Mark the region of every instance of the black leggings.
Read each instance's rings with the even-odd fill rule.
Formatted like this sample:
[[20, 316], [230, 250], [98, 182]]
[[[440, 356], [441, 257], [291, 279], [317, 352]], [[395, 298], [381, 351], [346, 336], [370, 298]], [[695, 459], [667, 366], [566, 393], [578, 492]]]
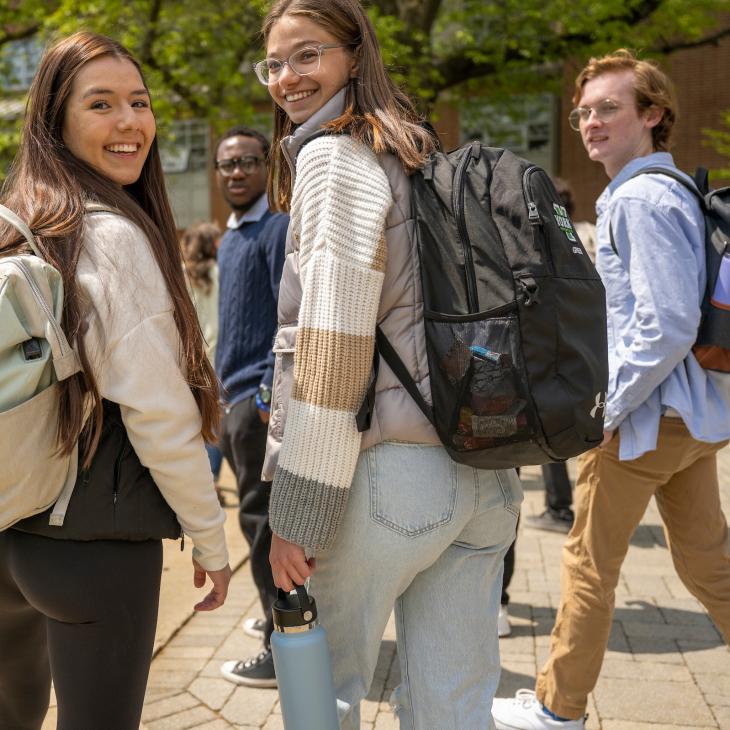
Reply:
[[156, 630], [162, 562], [161, 541], [132, 542], [115, 540], [84, 542], [46, 538], [10, 529], [0, 534], [0, 727], [4, 730], [39, 730], [48, 708], [51, 677], [54, 683], [58, 708], [58, 730], [138, 730]]

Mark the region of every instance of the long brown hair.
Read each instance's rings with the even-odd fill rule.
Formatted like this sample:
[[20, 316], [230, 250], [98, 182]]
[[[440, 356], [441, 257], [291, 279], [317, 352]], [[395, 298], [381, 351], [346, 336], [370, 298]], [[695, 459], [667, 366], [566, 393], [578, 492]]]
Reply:
[[[110, 38], [87, 32], [80, 32], [58, 42], [44, 54], [30, 90], [20, 147], [3, 190], [4, 202], [28, 223], [44, 257], [61, 272], [65, 291], [62, 326], [69, 340], [75, 343], [83, 371], [61, 382], [61, 406], [58, 427], [58, 444], [61, 453], [70, 453], [81, 436], [84, 467], [89, 465], [100, 439], [102, 426], [102, 400], [89, 363], [83, 336], [87, 328], [81, 292], [76, 281], [76, 269], [82, 247], [85, 205], [91, 201], [116, 209], [143, 231], [162, 274], [172, 301], [175, 319], [181, 342], [181, 356], [188, 381], [201, 413], [204, 438], [212, 440], [218, 423], [217, 382], [204, 350], [204, 341], [192, 303], [186, 289], [181, 257], [172, 213], [166, 194], [157, 141], [153, 141], [138, 181], [123, 188], [71, 153], [63, 142], [62, 131], [66, 104], [79, 70], [89, 62], [107, 56], [130, 61], [143, 76], [139, 65], [126, 48]], [[0, 255], [25, 249], [14, 229], [5, 226], [0, 229]], [[86, 398], [93, 406], [88, 427], [83, 429]]]
[[217, 243], [221, 235], [221, 231], [215, 223], [199, 222], [188, 227], [183, 233], [181, 239], [181, 246], [186, 271], [192, 286], [206, 294], [210, 292], [213, 282], [211, 271], [216, 261], [217, 255]]
[[[352, 47], [358, 62], [358, 77], [351, 80], [347, 87], [344, 114], [323, 126], [335, 132], [346, 131], [354, 139], [365, 143], [378, 153], [387, 151], [399, 158], [407, 174], [423, 166], [429, 154], [435, 150], [436, 143], [430, 132], [421, 125], [421, 120], [411, 100], [390, 78], [383, 64], [378, 41], [371, 22], [358, 0], [277, 0], [263, 21], [262, 32], [266, 45], [274, 24], [286, 15], [305, 17], [328, 31], [340, 42]], [[274, 128], [268, 186], [269, 200], [273, 202], [277, 210], [285, 211], [289, 209], [292, 183], [291, 172], [281, 153], [279, 141], [293, 132], [294, 125], [282, 109], [274, 104]]]

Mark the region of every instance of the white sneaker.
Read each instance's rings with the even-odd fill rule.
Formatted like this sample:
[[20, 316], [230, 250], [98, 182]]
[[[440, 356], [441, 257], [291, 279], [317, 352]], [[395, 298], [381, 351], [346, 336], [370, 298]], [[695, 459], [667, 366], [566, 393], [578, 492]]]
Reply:
[[511, 635], [512, 629], [509, 619], [509, 616], [507, 606], [501, 604], [499, 611], [497, 624], [498, 630], [498, 636], [501, 638]]
[[265, 631], [266, 623], [263, 618], [247, 618], [242, 624], [243, 631], [248, 635], [263, 641], [265, 638]]
[[497, 730], [583, 730], [585, 726], [584, 719], [559, 721], [554, 719], [544, 712], [540, 703], [532, 690], [522, 689], [517, 691], [515, 698], [497, 698], [493, 699], [492, 713]]

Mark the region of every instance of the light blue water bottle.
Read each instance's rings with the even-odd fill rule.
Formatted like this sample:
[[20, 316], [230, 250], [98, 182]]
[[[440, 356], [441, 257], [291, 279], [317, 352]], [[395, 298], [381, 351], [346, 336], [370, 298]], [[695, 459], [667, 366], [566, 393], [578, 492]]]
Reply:
[[303, 586], [296, 586], [296, 593], [289, 594], [279, 589], [278, 596], [272, 607], [274, 628], [271, 638], [271, 647], [275, 668], [285, 730], [339, 730], [335, 691], [325, 631], [318, 623], [316, 603]]

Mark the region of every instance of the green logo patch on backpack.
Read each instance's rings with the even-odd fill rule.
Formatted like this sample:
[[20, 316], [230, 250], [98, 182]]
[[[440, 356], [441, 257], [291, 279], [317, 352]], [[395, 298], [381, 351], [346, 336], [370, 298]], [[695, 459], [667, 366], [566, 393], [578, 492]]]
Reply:
[[573, 242], [577, 241], [573, 227], [565, 207], [555, 203], [553, 204], [554, 216], [557, 224], [565, 234], [569, 241]]

